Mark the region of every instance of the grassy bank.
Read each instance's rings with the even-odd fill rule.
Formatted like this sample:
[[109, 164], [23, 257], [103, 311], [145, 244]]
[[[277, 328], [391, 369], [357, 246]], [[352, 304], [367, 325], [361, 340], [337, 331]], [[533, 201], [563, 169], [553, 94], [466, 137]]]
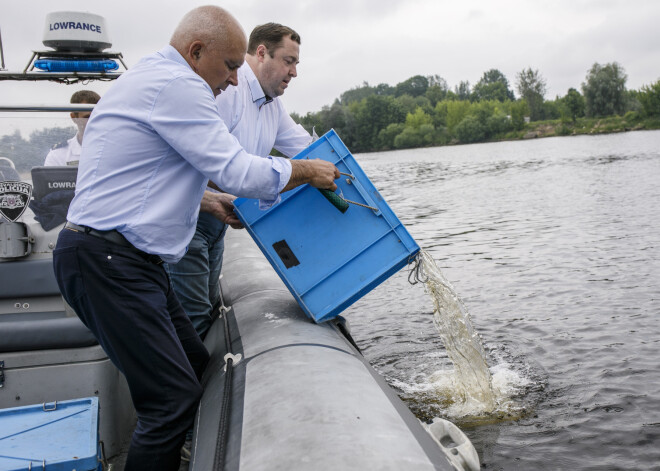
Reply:
[[523, 130], [510, 132], [498, 140], [512, 140], [559, 136], [584, 135], [591, 135], [623, 132], [641, 130], [655, 130], [660, 129], [660, 118], [641, 118], [637, 112], [630, 112], [623, 116], [613, 116], [605, 118], [578, 118], [575, 122], [562, 120], [551, 120], [526, 123]]

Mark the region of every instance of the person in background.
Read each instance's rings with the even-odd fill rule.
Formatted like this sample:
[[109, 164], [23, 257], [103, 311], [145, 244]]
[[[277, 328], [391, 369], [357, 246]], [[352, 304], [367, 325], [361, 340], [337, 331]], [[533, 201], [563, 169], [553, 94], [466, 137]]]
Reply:
[[[56, 166], [77, 165], [79, 160], [84, 132], [91, 112], [71, 112], [70, 115], [78, 130], [75, 136], [65, 142], [57, 144], [50, 150], [45, 159], [44, 166]], [[79, 90], [71, 96], [70, 103], [75, 104], [97, 104], [101, 97], [96, 92], [88, 90]]]
[[[247, 47], [246, 35], [232, 15], [218, 6], [201, 6], [186, 14], [174, 32], [168, 46], [143, 58], [113, 84], [96, 106], [88, 124], [80, 160], [75, 196], [70, 206], [67, 221], [53, 253], [54, 270], [62, 295], [93, 334], [115, 365], [126, 377], [138, 418], [125, 464], [125, 471], [166, 471], [179, 469], [181, 448], [203, 392], [200, 379], [210, 356], [172, 289], [163, 261], [174, 264], [183, 256], [194, 232], [204, 190], [209, 180], [229, 194], [260, 199], [265, 207], [279, 202], [279, 194], [306, 183], [319, 188], [337, 189], [334, 180], [340, 176], [336, 166], [322, 160], [290, 161], [281, 157], [264, 158], [248, 154], [227, 129], [218, 112], [215, 97], [230, 84], [237, 85], [237, 71], [243, 63]], [[238, 223], [228, 196], [216, 213], [225, 223]]]
[[[250, 153], [267, 158], [273, 147], [288, 157], [293, 157], [311, 143], [312, 137], [303, 127], [295, 123], [285, 109], [279, 97], [283, 94], [292, 79], [297, 76], [297, 66], [299, 59], [300, 36], [291, 28], [274, 22], [255, 27], [250, 35], [245, 62], [238, 70], [238, 86], [229, 87], [216, 98], [220, 114], [232, 135], [236, 137], [243, 148]], [[179, 262], [168, 267], [173, 286], [178, 298], [200, 336], [204, 338], [212, 322], [212, 314], [219, 303], [219, 282], [224, 246], [223, 239], [227, 225], [217, 218], [213, 211], [215, 199], [225, 197], [211, 188], [207, 188], [195, 232], [188, 251]]]

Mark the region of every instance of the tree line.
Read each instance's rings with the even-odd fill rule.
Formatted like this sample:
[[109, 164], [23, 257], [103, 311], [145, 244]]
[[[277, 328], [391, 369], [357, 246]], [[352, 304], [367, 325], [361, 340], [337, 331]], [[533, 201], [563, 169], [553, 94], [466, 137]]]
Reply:
[[[393, 86], [383, 83], [373, 86], [366, 83], [345, 92], [331, 105], [302, 116], [292, 113], [293, 118], [311, 132], [314, 127], [319, 136], [334, 127], [351, 152], [366, 152], [520, 138], [534, 123], [554, 120], [560, 124], [561, 134], [570, 134], [579, 124], [580, 120], [618, 116], [624, 117], [626, 129], [644, 120], [651, 121], [653, 128], [660, 128], [660, 80], [636, 90], [626, 90], [627, 76], [622, 66], [615, 62], [602, 65], [595, 63], [588, 72], [579, 90], [571, 87], [565, 95], [546, 100], [547, 86], [546, 81], [538, 70], [527, 68], [516, 74], [515, 88], [518, 93], [516, 97], [508, 80], [503, 73], [496, 69], [487, 70], [474, 86], [463, 80], [452, 89], [440, 75], [426, 76], [416, 75]], [[28, 171], [34, 166], [42, 165], [46, 155], [55, 143], [64, 142], [76, 133], [73, 127], [55, 127], [35, 131], [26, 139], [18, 132], [0, 137], [0, 156], [12, 158], [19, 171]]]
[[516, 74], [515, 88], [518, 93], [517, 99], [506, 76], [497, 69], [487, 70], [475, 85], [463, 80], [452, 89], [440, 75], [426, 76], [416, 75], [393, 86], [383, 83], [373, 86], [365, 82], [361, 85], [345, 92], [331, 105], [303, 116], [293, 113], [292, 117], [309, 131], [314, 127], [319, 136], [333, 127], [352, 152], [365, 152], [519, 138], [529, 124], [536, 121], [559, 120], [566, 134], [580, 118], [603, 118], [613, 116], [624, 116], [631, 121], [649, 118], [660, 118], [660, 80], [639, 90], [627, 90], [625, 86], [627, 76], [622, 66], [615, 62], [602, 65], [595, 63], [588, 72], [580, 91], [571, 87], [565, 95], [546, 100], [547, 82], [538, 70], [527, 68]]

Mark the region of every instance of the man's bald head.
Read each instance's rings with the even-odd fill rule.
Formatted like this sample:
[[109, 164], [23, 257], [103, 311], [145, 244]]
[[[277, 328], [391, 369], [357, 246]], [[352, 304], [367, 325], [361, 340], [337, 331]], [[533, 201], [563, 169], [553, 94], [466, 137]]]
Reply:
[[[187, 49], [191, 43], [197, 40], [202, 41], [209, 47], [213, 48], [218, 46], [223, 47], [229, 42], [236, 40], [241, 40], [246, 43], [245, 33], [242, 28], [235, 18], [227, 11], [220, 7], [208, 5], [196, 8], [186, 14], [180, 22], [171, 37], [170, 44], [181, 53]], [[247, 42], [245, 46], [247, 49]]]
[[216, 96], [230, 84], [237, 85], [236, 70], [242, 65], [247, 48], [247, 40], [244, 32], [237, 20], [228, 11], [216, 6], [204, 6], [194, 9], [186, 14], [177, 27], [172, 36], [170, 43], [184, 58], [193, 70], [208, 83]]

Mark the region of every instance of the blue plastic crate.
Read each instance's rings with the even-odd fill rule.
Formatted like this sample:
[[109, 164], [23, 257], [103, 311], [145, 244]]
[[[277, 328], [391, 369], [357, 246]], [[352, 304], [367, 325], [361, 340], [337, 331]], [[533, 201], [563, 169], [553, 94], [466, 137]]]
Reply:
[[91, 471], [100, 469], [100, 462], [98, 458], [99, 439], [98, 430], [98, 397], [87, 398], [5, 409], [0, 409], [0, 471], [44, 470], [49, 471]]
[[266, 211], [259, 210], [257, 200], [241, 198], [235, 200], [236, 213], [253, 238], [307, 315], [319, 323], [333, 318], [404, 266], [418, 253], [419, 247], [370, 181], [335, 131], [331, 130], [295, 157], [295, 159], [318, 158], [332, 162], [342, 172], [350, 175], [337, 179], [338, 191], [345, 199], [375, 208], [375, 210], [351, 204], [346, 212], [342, 213], [315, 188], [306, 184], [283, 194], [281, 202]]

